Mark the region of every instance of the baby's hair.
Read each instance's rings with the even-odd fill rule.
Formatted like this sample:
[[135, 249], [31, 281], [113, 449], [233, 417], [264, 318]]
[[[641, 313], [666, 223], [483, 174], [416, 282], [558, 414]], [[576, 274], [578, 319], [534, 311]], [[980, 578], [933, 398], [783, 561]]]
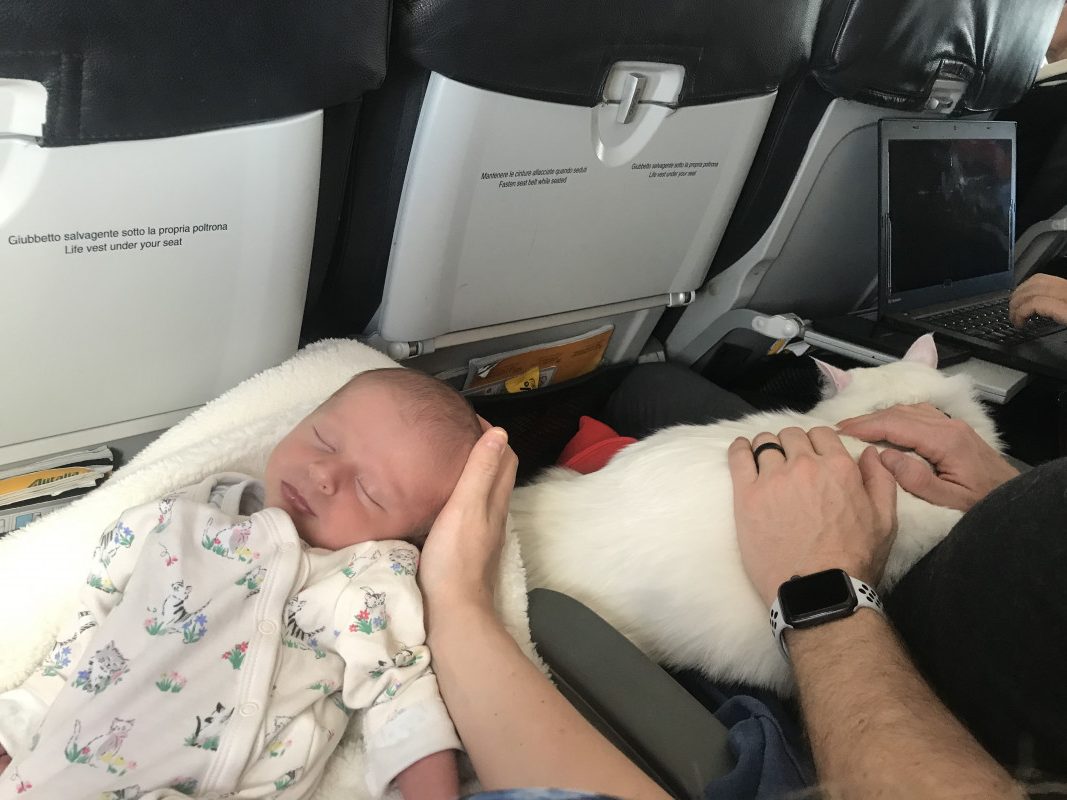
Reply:
[[[370, 380], [397, 389], [404, 402], [399, 407], [402, 414], [412, 424], [432, 425], [446, 438], [452, 438], [454, 445], [466, 445], [468, 450], [480, 438], [482, 431], [476, 414], [466, 398], [446, 383], [416, 370], [404, 368], [380, 368], [362, 372], [356, 375], [337, 391], [335, 396]], [[442, 450], [442, 455], [448, 455], [447, 451]]]
[[[352, 378], [336, 392], [334, 396], [371, 381], [393, 388], [401, 400], [398, 405], [401, 415], [413, 426], [429, 426], [439, 438], [436, 454], [441, 465], [451, 462], [458, 453], [463, 453], [463, 460], [483, 433], [477, 416], [467, 399], [449, 385], [424, 373], [409, 368], [381, 368], [362, 372]], [[432, 524], [447, 498], [443, 496], [435, 507], [432, 514], [404, 538], [421, 547]]]

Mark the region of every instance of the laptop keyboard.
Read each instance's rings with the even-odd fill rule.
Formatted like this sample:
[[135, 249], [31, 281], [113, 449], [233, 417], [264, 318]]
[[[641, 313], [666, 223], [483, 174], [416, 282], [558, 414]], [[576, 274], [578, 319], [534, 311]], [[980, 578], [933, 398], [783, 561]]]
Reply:
[[1008, 296], [965, 307], [937, 313], [921, 318], [923, 322], [951, 330], [986, 341], [1003, 344], [1014, 344], [1032, 340], [1053, 333], [1064, 330], [1064, 326], [1048, 318], [1032, 317], [1020, 328], [1015, 328], [1010, 322], [1008, 312]]

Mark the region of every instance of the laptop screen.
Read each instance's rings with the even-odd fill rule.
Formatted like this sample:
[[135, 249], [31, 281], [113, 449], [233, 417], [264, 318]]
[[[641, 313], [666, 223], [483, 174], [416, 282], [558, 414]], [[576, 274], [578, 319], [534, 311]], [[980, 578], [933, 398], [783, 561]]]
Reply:
[[[968, 137], [967, 123], [951, 123], [952, 136], [937, 136], [946, 122], [926, 121], [909, 127], [910, 138], [883, 137], [882, 193], [885, 245], [883, 278], [892, 302], [903, 294], [911, 296], [900, 306], [913, 307], [916, 302], [941, 302], [1010, 286], [1013, 261], [1014, 208], [1014, 141], [1010, 135], [997, 139], [984, 130]], [[988, 129], [990, 124], [972, 123]]]

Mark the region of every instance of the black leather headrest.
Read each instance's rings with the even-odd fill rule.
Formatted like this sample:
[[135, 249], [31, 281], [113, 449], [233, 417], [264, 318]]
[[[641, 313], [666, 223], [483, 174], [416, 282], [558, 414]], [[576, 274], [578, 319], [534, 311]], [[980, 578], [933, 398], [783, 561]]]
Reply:
[[212, 0], [93, 0], [0, 0], [0, 77], [29, 79], [45, 83], [49, 93], [48, 121], [43, 142], [49, 146], [176, 135], [282, 117], [352, 101], [381, 83], [385, 70], [390, 8], [389, 0], [317, 0], [311, 4], [283, 0]]
[[452, 79], [502, 93], [591, 107], [600, 101], [603, 82], [611, 65], [620, 60], [653, 61], [680, 64], [687, 70], [680, 103], [688, 105], [770, 92], [807, 64], [820, 6], [813, 0], [489, 0], [403, 0], [397, 5], [397, 40], [404, 53], [419, 64]]
[[1016, 101], [1032, 83], [1064, 4], [1062, 0], [845, 0], [825, 0], [812, 58], [814, 73], [822, 85], [837, 96], [905, 110], [922, 110], [939, 75], [958, 79], [968, 84], [958, 110], [983, 111], [1004, 107]]

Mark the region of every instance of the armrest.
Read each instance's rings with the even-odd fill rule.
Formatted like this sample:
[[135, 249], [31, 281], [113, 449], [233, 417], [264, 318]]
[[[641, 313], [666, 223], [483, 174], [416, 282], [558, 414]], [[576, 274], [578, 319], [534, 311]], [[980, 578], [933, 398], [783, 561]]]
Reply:
[[661, 668], [591, 610], [563, 593], [537, 588], [529, 593], [529, 615], [532, 637], [558, 688], [585, 718], [675, 798], [701, 797], [708, 782], [732, 770], [735, 761], [728, 747], [726, 727]]

